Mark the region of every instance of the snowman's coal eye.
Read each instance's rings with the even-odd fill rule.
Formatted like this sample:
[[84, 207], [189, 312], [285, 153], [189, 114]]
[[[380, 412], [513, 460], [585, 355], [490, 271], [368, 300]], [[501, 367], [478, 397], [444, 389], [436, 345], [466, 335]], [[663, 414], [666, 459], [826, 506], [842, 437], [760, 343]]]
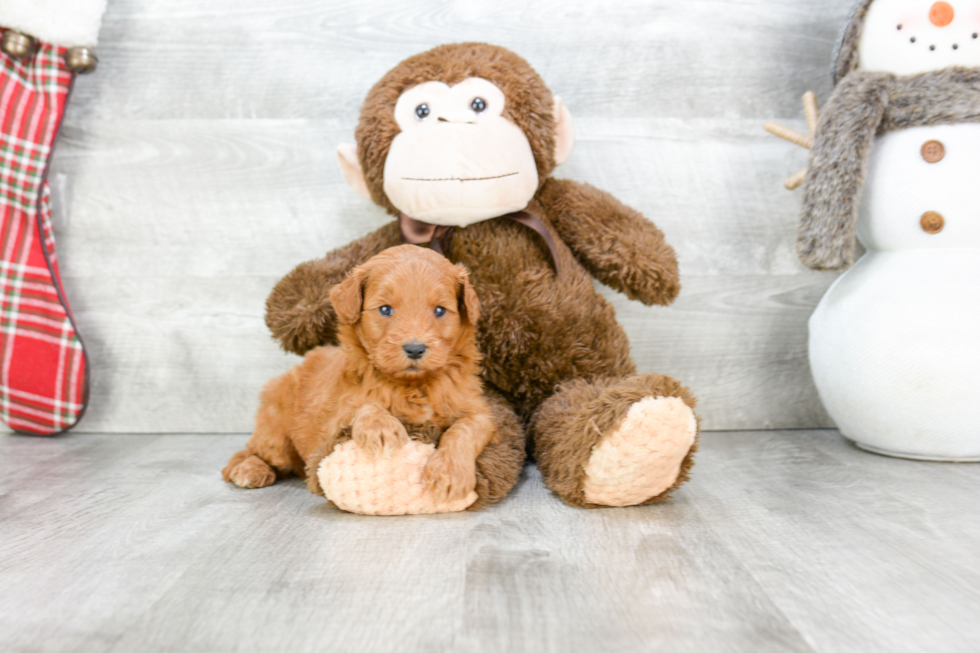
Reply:
[[953, 44], [952, 47], [952, 49], [957, 50], [958, 48], [958, 44]]
[[915, 37], [911, 37], [910, 41], [911, 43], [915, 43], [916, 42], [916, 38]]
[[930, 45], [930, 50], [933, 51], [937, 48], [936, 47], [935, 45]]
[[476, 97], [471, 103], [471, 107], [474, 112], [479, 113], [483, 112], [486, 108], [486, 102], [482, 98]]
[[430, 109], [427, 104], [421, 104], [416, 107], [415, 112], [416, 115], [419, 120], [424, 120], [430, 113]]
[[897, 30], [901, 30], [903, 26], [900, 24], [898, 25], [897, 26]]
[[978, 33], [973, 33], [972, 36], [973, 39], [977, 39], [978, 37]]

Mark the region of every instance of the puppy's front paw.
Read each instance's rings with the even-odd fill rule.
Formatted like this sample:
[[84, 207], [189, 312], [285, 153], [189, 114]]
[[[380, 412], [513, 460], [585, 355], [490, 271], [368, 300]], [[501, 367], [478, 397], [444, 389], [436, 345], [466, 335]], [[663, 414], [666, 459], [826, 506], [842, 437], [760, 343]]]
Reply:
[[428, 462], [423, 473], [423, 481], [437, 500], [445, 502], [461, 500], [475, 490], [476, 482], [476, 468], [474, 459], [454, 454], [446, 449], [438, 449], [432, 456]]
[[404, 425], [390, 414], [368, 413], [357, 416], [352, 426], [351, 433], [353, 441], [360, 447], [373, 456], [378, 457], [386, 451], [394, 451], [405, 445], [409, 439]]
[[239, 487], [249, 489], [267, 487], [276, 482], [276, 473], [267, 463], [256, 456], [252, 455], [234, 465], [230, 464], [223, 472], [225, 479]]

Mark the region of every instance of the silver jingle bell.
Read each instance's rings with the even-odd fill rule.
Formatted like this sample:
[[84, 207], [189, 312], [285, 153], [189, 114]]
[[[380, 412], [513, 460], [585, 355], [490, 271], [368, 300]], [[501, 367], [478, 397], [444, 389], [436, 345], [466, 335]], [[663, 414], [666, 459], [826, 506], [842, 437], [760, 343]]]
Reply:
[[0, 50], [13, 58], [25, 61], [32, 57], [37, 47], [34, 39], [27, 35], [11, 30], [7, 30], [0, 41]]
[[98, 61], [97, 57], [92, 49], [85, 47], [72, 47], [65, 53], [65, 64], [70, 71], [76, 74], [87, 74], [95, 71]]

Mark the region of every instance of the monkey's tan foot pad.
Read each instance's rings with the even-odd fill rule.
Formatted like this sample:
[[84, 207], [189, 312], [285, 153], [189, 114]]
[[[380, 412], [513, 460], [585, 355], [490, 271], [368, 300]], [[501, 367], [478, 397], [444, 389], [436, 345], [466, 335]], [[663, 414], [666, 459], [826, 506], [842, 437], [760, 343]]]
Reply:
[[698, 426], [693, 410], [678, 397], [646, 397], [631, 406], [622, 422], [599, 441], [585, 467], [586, 477], [584, 484], [585, 500], [592, 504], [621, 507], [640, 504], [670, 489], [678, 479], [682, 463], [695, 442]]
[[422, 476], [426, 463], [436, 450], [434, 446], [412, 440], [397, 450], [389, 451], [376, 458], [350, 441], [338, 445], [330, 455], [323, 459], [318, 468], [318, 479], [326, 497], [342, 510], [367, 515], [403, 515], [432, 514], [464, 511], [479, 498], [475, 490], [463, 499], [449, 502], [436, 500], [422, 481]]

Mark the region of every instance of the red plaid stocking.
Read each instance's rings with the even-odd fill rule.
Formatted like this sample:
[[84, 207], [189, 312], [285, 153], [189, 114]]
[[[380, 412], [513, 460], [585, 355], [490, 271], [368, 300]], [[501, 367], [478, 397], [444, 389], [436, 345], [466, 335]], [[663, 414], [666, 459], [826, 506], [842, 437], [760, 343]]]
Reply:
[[41, 43], [33, 57], [24, 63], [0, 52], [0, 216], [0, 289], [3, 293], [0, 308], [0, 416], [11, 428], [26, 433], [47, 435], [65, 431], [76, 424], [84, 412], [88, 392], [87, 361], [60, 280], [50, 219], [49, 192], [46, 176], [54, 141], [63, 116], [73, 77], [64, 64], [65, 49]]

